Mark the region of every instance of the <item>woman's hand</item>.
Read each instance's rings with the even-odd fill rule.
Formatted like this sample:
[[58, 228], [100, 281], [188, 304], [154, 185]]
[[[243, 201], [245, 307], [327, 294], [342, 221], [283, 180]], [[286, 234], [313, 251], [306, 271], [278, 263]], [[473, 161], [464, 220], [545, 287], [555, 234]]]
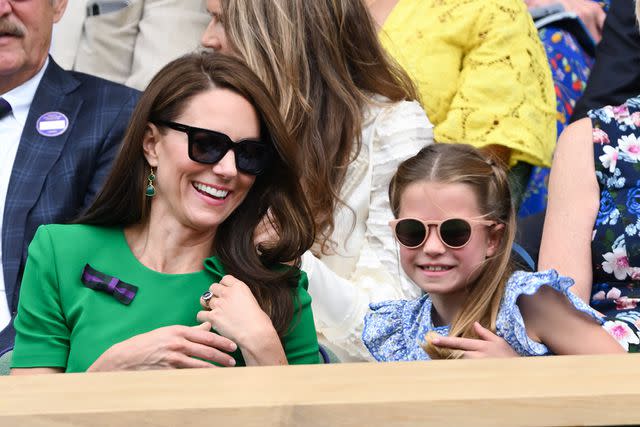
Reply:
[[472, 359], [479, 358], [489, 358], [518, 357], [518, 355], [505, 340], [482, 326], [477, 321], [473, 327], [480, 338], [476, 339], [455, 337], [448, 337], [442, 336], [431, 339], [431, 343], [436, 346], [456, 350], [461, 350], [463, 354], [462, 358]]
[[235, 366], [235, 360], [225, 353], [234, 351], [238, 348], [234, 342], [211, 331], [211, 323], [205, 322], [199, 326], [190, 327], [177, 325], [160, 328], [136, 336], [114, 345], [105, 352], [89, 367], [88, 371], [150, 370], [151, 369], [192, 368], [210, 368], [215, 366], [208, 362], [196, 358], [218, 363], [224, 366]]
[[590, 0], [524, 0], [529, 8], [536, 7], [543, 7], [559, 3], [563, 6], [565, 10], [577, 14], [597, 44], [602, 39], [602, 31], [606, 14], [599, 4]]
[[241, 350], [247, 365], [286, 364], [286, 358], [279, 338], [268, 315], [262, 310], [251, 291], [245, 283], [230, 275], [226, 275], [219, 282], [211, 285], [209, 290], [213, 297], [208, 300], [200, 299], [205, 311], [200, 311], [197, 316], [198, 321], [209, 322], [217, 332], [237, 343]]

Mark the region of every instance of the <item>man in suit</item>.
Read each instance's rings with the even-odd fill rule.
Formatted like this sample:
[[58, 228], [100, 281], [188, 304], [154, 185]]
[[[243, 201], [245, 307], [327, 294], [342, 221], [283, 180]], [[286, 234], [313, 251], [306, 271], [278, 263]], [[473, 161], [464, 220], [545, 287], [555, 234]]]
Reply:
[[27, 247], [39, 225], [69, 221], [89, 204], [99, 190], [117, 152], [126, 126], [138, 96], [137, 91], [92, 76], [64, 71], [48, 55], [53, 23], [58, 21], [64, 12], [68, 0], [0, 0], [0, 213], [1, 238], [0, 243], [0, 354], [13, 347], [12, 319], [15, 315], [20, 283], [27, 254]]
[[604, 25], [602, 40], [597, 47], [594, 65], [589, 78], [583, 95], [576, 105], [571, 120], [572, 122], [585, 117], [588, 110], [609, 105], [619, 105], [628, 99], [640, 94], [640, 36], [635, 15], [635, 0], [612, 0]]

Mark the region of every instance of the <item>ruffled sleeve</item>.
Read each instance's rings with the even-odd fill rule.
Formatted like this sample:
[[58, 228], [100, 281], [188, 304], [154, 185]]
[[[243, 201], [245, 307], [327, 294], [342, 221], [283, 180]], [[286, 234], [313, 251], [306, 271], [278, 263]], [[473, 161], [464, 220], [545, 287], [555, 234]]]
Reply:
[[523, 318], [517, 303], [518, 297], [522, 295], [533, 295], [543, 286], [549, 286], [567, 297], [575, 308], [591, 317], [601, 325], [603, 320], [599, 313], [585, 303], [568, 289], [575, 284], [571, 278], [559, 275], [554, 269], [541, 272], [529, 272], [519, 271], [513, 274], [506, 285], [505, 294], [498, 315], [496, 325], [497, 333], [506, 340], [517, 353], [524, 356], [533, 356], [550, 354], [550, 351], [544, 344], [531, 340], [527, 334]]
[[421, 330], [430, 323], [429, 319], [424, 319], [423, 313], [430, 311], [427, 295], [419, 299], [410, 301], [404, 300], [387, 301], [371, 304], [369, 313], [365, 316], [364, 327], [362, 335], [362, 340], [369, 351], [377, 361], [398, 361], [429, 360], [428, 356], [419, 345], [421, 341]]

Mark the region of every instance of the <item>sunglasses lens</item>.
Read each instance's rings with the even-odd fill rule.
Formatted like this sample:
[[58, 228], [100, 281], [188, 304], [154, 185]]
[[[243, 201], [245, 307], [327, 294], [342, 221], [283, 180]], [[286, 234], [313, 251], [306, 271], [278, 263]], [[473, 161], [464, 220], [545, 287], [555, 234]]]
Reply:
[[447, 245], [454, 248], [464, 246], [469, 240], [471, 236], [471, 225], [466, 221], [462, 219], [451, 219], [443, 222], [440, 226], [440, 236], [443, 242]]
[[417, 247], [424, 241], [426, 233], [425, 227], [421, 222], [414, 219], [403, 219], [396, 224], [395, 233], [398, 240], [401, 244], [407, 247]]
[[213, 164], [221, 160], [227, 152], [227, 144], [224, 136], [204, 131], [192, 131], [189, 136], [189, 154], [191, 159], [198, 162], [208, 164]]
[[270, 148], [268, 144], [262, 142], [246, 140], [238, 143], [234, 150], [235, 151], [237, 167], [239, 171], [254, 175], [262, 174], [269, 164], [270, 158]]

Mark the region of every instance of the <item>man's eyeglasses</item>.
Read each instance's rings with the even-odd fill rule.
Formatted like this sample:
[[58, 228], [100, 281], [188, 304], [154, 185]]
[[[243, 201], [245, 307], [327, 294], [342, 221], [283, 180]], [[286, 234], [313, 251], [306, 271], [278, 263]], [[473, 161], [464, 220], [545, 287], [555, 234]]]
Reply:
[[440, 221], [425, 221], [414, 218], [403, 218], [390, 221], [389, 224], [392, 228], [395, 236], [399, 243], [408, 248], [416, 248], [422, 246], [427, 241], [429, 226], [435, 225], [441, 242], [446, 246], [453, 249], [458, 249], [467, 245], [471, 238], [472, 232], [472, 223], [475, 223], [487, 226], [492, 226], [497, 223], [493, 221], [470, 219], [453, 218]]
[[257, 139], [244, 139], [234, 142], [226, 134], [211, 130], [194, 127], [170, 121], [154, 121], [156, 125], [165, 126], [174, 130], [186, 133], [188, 137], [188, 154], [190, 159], [196, 162], [206, 164], [215, 164], [223, 158], [229, 150], [233, 150], [235, 155], [236, 167], [239, 171], [253, 175], [261, 175], [270, 165], [272, 154], [272, 148], [270, 144]]

